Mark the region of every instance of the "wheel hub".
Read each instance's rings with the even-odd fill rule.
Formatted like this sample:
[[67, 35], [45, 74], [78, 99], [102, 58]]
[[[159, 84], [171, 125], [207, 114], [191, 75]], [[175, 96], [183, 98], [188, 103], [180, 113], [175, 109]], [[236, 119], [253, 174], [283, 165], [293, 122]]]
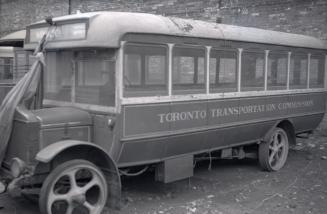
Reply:
[[73, 204], [78, 205], [82, 205], [86, 202], [86, 198], [84, 194], [75, 194], [77, 195], [73, 195], [71, 199], [73, 203]]

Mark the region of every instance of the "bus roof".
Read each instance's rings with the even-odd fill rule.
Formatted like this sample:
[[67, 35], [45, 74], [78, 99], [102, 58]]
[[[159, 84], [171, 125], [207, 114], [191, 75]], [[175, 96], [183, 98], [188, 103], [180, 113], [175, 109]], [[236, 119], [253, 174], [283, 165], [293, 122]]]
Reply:
[[[92, 46], [111, 47], [119, 47], [121, 39], [125, 34], [132, 33], [138, 33], [153, 34], [201, 38], [216, 39], [220, 39], [268, 44], [309, 48], [320, 49], [327, 49], [327, 44], [321, 40], [310, 36], [280, 32], [255, 28], [234, 26], [230, 25], [213, 23], [196, 20], [171, 17], [166, 17], [158, 15], [139, 13], [115, 12], [94, 12], [90, 13], [84, 13], [65, 16], [54, 18], [54, 22], [89, 19], [89, 27], [86, 40], [73, 42], [59, 42], [48, 44], [48, 48], [61, 46], [74, 47], [88, 47]], [[37, 27], [37, 25], [46, 23], [44, 21], [33, 24], [31, 27]]]
[[0, 38], [0, 46], [8, 46], [19, 47], [23, 47], [24, 41], [26, 35], [26, 31], [25, 30], [21, 30], [9, 34], [5, 36]]
[[0, 57], [13, 57], [14, 55], [14, 48], [12, 47], [0, 47]]

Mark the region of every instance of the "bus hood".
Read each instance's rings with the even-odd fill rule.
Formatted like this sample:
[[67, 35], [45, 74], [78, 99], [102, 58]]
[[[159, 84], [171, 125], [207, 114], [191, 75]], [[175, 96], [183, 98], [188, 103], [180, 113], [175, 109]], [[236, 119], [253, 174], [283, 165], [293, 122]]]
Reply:
[[58, 107], [56, 108], [48, 108], [36, 110], [32, 111], [36, 118], [40, 121], [42, 129], [43, 128], [51, 128], [67, 126], [85, 126], [92, 125], [92, 120], [91, 115], [87, 112], [79, 109], [68, 107]]

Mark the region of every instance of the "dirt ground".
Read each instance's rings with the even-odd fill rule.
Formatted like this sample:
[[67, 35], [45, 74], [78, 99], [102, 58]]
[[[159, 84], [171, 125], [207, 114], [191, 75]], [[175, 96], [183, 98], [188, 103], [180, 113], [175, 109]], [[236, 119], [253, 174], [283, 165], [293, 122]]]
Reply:
[[[212, 169], [208, 170], [209, 162], [205, 160], [197, 165], [192, 178], [168, 184], [164, 184], [154, 181], [154, 174], [150, 172], [137, 177], [123, 179], [123, 189], [122, 208], [118, 211], [109, 211], [114, 214], [129, 214], [133, 213], [144, 214], [191, 214], [195, 213], [202, 214], [286, 214], [290, 213], [303, 214], [327, 214], [327, 118], [322, 124], [309, 139], [297, 139], [297, 145], [290, 150], [287, 163], [283, 169], [278, 172], [271, 173], [261, 171], [256, 160], [217, 160], [212, 163]], [[12, 199], [5, 193], [0, 195], [0, 214], [14, 213], [37, 214], [37, 205], [23, 199]], [[106, 209], [103, 214], [110, 213]]]

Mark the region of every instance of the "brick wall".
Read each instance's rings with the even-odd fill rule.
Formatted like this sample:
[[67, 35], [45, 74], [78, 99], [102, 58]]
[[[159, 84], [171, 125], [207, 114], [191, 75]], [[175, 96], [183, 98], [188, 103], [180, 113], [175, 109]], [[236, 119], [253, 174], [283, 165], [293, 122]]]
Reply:
[[327, 41], [327, 0], [163, 0], [63, 0], [0, 0], [0, 35], [4, 35], [9, 32], [21, 29], [27, 24], [44, 18], [50, 15], [57, 16], [68, 14], [70, 10], [74, 13], [78, 10], [82, 12], [106, 10], [117, 11], [124, 11], [143, 12], [188, 18], [200, 19], [210, 21], [216, 21], [217, 16], [222, 17], [222, 23], [244, 26], [249, 26], [275, 30], [289, 32], [311, 35], [323, 39]]

